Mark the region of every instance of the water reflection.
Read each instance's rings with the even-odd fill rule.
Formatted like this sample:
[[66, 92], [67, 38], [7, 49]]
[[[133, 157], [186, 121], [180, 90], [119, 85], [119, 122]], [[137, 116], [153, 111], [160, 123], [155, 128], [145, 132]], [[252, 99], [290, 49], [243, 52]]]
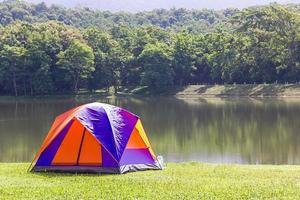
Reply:
[[0, 162], [11, 162], [30, 161], [38, 149], [50, 126], [55, 116], [77, 105], [89, 102], [97, 101], [112, 104], [126, 108], [140, 116], [144, 122], [144, 125], [156, 153], [164, 155], [165, 159], [170, 162], [193, 161], [224, 163], [278, 164], [300, 164], [300, 121], [298, 115], [300, 111], [300, 99], [211, 99], [178, 99], [171, 97], [135, 98], [110, 98], [82, 97], [80, 98], [42, 99], [15, 101], [0, 101]]

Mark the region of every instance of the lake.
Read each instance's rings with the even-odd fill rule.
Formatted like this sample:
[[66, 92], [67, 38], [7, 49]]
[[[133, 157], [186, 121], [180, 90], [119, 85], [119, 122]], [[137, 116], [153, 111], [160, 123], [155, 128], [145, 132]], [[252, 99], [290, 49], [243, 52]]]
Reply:
[[55, 117], [71, 108], [82, 104], [96, 101], [115, 105], [125, 108], [141, 117], [146, 131], [156, 154], [163, 155], [167, 162], [177, 162], [196, 161], [214, 163], [268, 164], [300, 164], [300, 99], [276, 99], [272, 98], [262, 99], [234, 98], [230, 99], [210, 98], [205, 99], [193, 98], [180, 99], [173, 97], [159, 97], [139, 98], [129, 97], [107, 98], [81, 96], [77, 98], [72, 97], [56, 98], [55, 97], [17, 100], [10, 100], [0, 99], [0, 162], [27, 162], [31, 161], [44, 139]]

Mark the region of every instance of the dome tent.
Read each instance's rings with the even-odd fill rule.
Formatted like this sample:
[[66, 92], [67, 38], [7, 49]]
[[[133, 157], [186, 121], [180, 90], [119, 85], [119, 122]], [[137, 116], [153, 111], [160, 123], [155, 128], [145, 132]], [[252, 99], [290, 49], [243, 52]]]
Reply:
[[33, 161], [32, 172], [50, 171], [61, 172], [85, 172], [108, 173], [123, 173], [133, 171], [152, 169], [162, 169], [151, 147], [139, 117], [122, 108], [102, 103], [90, 103], [72, 109], [58, 116], [50, 129], [48, 134]]

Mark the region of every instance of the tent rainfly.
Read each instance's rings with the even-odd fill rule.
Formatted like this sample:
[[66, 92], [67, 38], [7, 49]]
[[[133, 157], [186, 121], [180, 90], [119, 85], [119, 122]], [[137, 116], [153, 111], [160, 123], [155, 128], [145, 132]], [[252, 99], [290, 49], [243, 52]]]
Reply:
[[129, 172], [152, 169], [162, 169], [162, 165], [157, 159], [151, 147], [145, 132], [140, 118], [126, 110], [115, 106], [96, 102], [94, 103], [86, 104], [72, 109], [58, 116], [55, 120], [51, 128], [40, 149], [34, 159], [30, 167], [32, 172], [81, 172], [104, 173], [116, 173], [120, 174]]

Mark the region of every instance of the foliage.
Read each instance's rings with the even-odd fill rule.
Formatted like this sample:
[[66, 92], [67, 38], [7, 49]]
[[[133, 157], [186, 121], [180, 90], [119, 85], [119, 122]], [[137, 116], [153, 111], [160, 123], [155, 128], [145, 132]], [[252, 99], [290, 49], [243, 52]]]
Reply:
[[68, 9], [60, 6], [54, 5], [47, 7], [45, 3], [33, 4], [26, 3], [25, 1], [15, 0], [4, 0], [0, 5], [0, 24], [5, 25], [12, 23], [15, 21], [20, 20], [32, 23], [39, 22], [46, 22], [50, 20], [53, 20], [61, 22], [67, 25], [71, 25], [80, 28], [86, 28], [94, 26], [98, 28], [107, 30], [115, 26], [122, 25], [133, 28], [133, 27], [148, 26], [150, 25], [173, 31], [179, 31], [182, 29], [186, 29], [194, 33], [204, 33], [213, 31], [220, 23], [227, 20], [231, 16], [235, 14], [238, 11], [234, 9], [229, 9], [220, 11], [216, 11], [207, 9], [200, 10], [174, 9], [167, 10], [165, 9], [158, 9], [148, 12], [141, 12], [134, 14], [121, 12], [117, 13], [113, 13], [108, 11], [101, 11], [84, 8]]
[[[0, 3], [0, 73], [0, 94], [16, 95], [27, 95], [75, 92], [82, 88], [92, 91], [114, 87], [114, 91], [118, 92], [120, 86], [148, 86], [154, 91], [172, 86], [182, 86], [192, 84], [215, 84], [236, 83], [240, 84], [267, 83], [298, 83], [300, 79], [300, 27], [299, 6], [295, 5], [282, 6], [277, 4], [261, 7], [254, 7], [241, 10], [228, 9], [223, 11], [174, 9], [168, 10], [157, 10], [135, 14], [102, 12], [86, 9], [67, 9], [56, 6], [48, 7], [44, 4], [31, 4], [20, 1], [11, 0]], [[198, 31], [198, 25], [204, 21], [210, 25]]]
[[155, 44], [150, 44], [146, 45], [144, 49], [138, 58], [139, 62], [140, 62], [143, 69], [143, 73], [141, 75], [141, 84], [144, 85], [148, 86], [153, 87], [158, 90], [161, 86], [162, 87], [173, 85], [173, 70], [171, 67], [170, 54], [168, 51], [168, 46], [162, 43], [159, 43]]
[[94, 56], [92, 48], [78, 40], [73, 40], [70, 45], [65, 51], [61, 51], [58, 55], [58, 60], [57, 64], [64, 70], [68, 72], [72, 78], [74, 87], [74, 91], [77, 92], [78, 90], [78, 83], [81, 77], [82, 78], [87, 78], [94, 70]]

